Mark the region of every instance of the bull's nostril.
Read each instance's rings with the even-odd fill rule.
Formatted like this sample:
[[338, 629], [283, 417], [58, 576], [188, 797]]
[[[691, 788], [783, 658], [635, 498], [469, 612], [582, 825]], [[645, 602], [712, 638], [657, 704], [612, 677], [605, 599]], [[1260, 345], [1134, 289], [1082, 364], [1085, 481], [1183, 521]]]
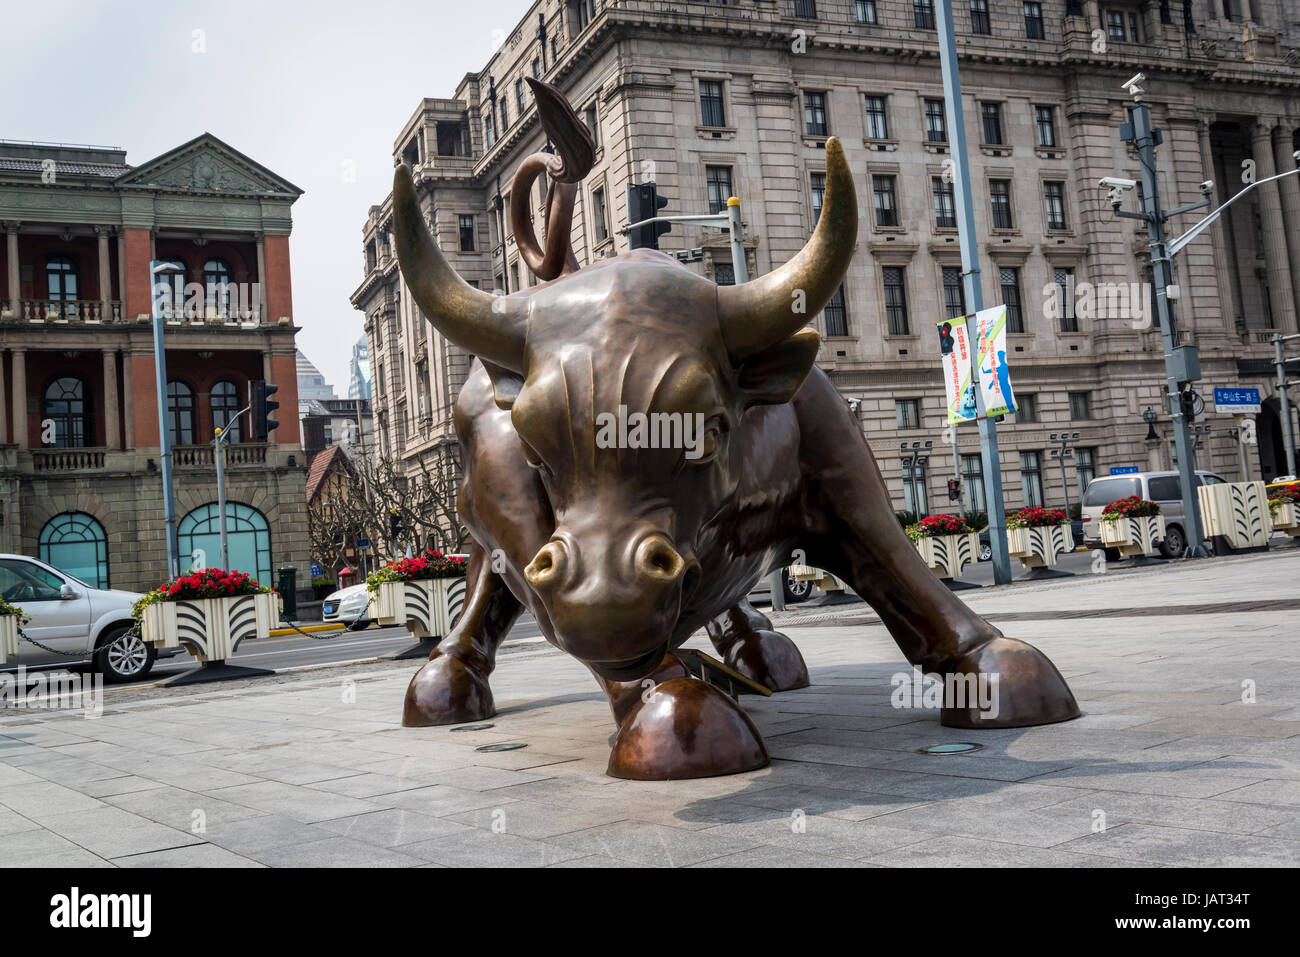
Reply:
[[679, 554], [663, 538], [652, 537], [643, 542], [638, 550], [637, 563], [638, 571], [645, 577], [668, 582], [676, 581], [682, 574], [685, 568], [685, 563]]
[[561, 561], [558, 545], [551, 543], [539, 550], [533, 560], [524, 570], [525, 577], [529, 584], [535, 588], [544, 586], [554, 582], [558, 578]]

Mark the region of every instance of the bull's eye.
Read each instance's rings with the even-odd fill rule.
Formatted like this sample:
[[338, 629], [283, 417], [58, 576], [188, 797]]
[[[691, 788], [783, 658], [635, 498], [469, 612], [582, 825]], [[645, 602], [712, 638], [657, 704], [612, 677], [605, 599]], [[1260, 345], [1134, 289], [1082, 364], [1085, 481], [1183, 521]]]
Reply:
[[715, 416], [707, 420], [697, 446], [699, 454], [687, 459], [692, 464], [697, 465], [706, 464], [714, 460], [724, 446], [729, 428], [726, 420], [720, 416]]

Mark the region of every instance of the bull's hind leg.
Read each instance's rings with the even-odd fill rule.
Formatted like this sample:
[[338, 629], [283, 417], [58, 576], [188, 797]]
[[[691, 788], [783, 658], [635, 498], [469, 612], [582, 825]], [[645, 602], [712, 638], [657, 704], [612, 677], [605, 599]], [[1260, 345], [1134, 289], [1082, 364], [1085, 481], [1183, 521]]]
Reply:
[[889, 496], [869, 448], [841, 398], [827, 382], [824, 388], [805, 388], [794, 401], [803, 427], [805, 452], [817, 466], [818, 496], [826, 521], [825, 530], [808, 547], [809, 559], [846, 579], [876, 611], [910, 663], [943, 675], [968, 676], [950, 684], [981, 696], [963, 693], [963, 701], [947, 701], [941, 722], [952, 727], [1011, 728], [1056, 722], [1078, 717], [1079, 711], [1069, 687], [1050, 660], [1030, 644], [1006, 637], [967, 606], [931, 572], [897, 522]]
[[438, 644], [429, 660], [413, 677], [408, 687], [403, 710], [403, 726], [414, 727], [463, 723], [492, 717], [495, 713], [494, 701], [487, 679], [494, 667], [496, 651], [520, 614], [521, 606], [499, 576], [490, 571], [488, 553], [475, 542], [470, 549], [466, 602], [461, 616], [449, 634]]
[[807, 687], [809, 683], [807, 668], [800, 652], [788, 637], [772, 629], [771, 621], [745, 599], [705, 625], [707, 632], [714, 647], [730, 667], [775, 692]]

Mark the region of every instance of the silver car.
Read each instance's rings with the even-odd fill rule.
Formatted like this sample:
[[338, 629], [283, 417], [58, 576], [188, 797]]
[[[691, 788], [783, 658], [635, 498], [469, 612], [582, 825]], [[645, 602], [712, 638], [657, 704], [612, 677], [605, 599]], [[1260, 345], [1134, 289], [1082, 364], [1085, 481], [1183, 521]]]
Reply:
[[351, 630], [358, 631], [369, 627], [373, 622], [369, 615], [367, 586], [363, 583], [346, 587], [330, 594], [322, 601], [322, 620], [326, 623], [341, 623], [347, 625]]
[[[137, 634], [130, 607], [141, 596], [134, 592], [98, 589], [43, 562], [22, 555], [0, 554], [0, 596], [21, 608], [32, 620], [21, 630], [44, 648], [25, 640], [19, 644], [19, 657], [7, 661], [0, 670], [14, 670], [20, 665], [29, 669], [55, 666], [90, 665], [104, 674], [105, 680], [115, 682], [141, 679], [151, 671], [158, 653]], [[182, 649], [173, 649], [166, 654], [176, 654]]]
[[[1181, 557], [1186, 547], [1186, 536], [1183, 525], [1184, 514], [1179, 473], [1175, 471], [1129, 473], [1096, 478], [1089, 483], [1084, 493], [1082, 507], [1083, 542], [1090, 547], [1101, 547], [1100, 519], [1105, 507], [1114, 501], [1134, 495], [1157, 503], [1165, 520], [1165, 537], [1159, 547], [1165, 558]], [[1224, 483], [1224, 479], [1209, 471], [1197, 470], [1196, 477], [1198, 486]], [[1119, 558], [1117, 550], [1112, 557]]]

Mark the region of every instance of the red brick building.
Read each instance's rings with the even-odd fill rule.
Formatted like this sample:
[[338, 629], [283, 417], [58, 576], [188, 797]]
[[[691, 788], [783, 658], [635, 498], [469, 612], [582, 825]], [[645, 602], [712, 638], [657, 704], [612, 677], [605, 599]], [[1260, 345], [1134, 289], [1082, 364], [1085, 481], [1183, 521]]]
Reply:
[[[0, 141], [0, 424], [0, 551], [34, 555], [98, 585], [134, 589], [150, 588], [166, 576], [159, 423], [152, 335], [151, 259], [174, 266], [173, 287], [159, 299], [166, 317], [167, 422], [173, 450], [176, 513], [182, 565], [220, 565], [212, 439], [216, 427], [236, 430], [228, 454], [227, 490], [231, 564], [270, 583], [276, 567], [290, 562], [306, 571], [305, 468], [298, 425], [293, 306], [289, 263], [290, 209], [302, 191], [208, 133], [139, 166], [130, 166], [120, 149]], [[261, 379], [279, 386], [280, 427], [258, 442], [248, 416], [236, 415], [248, 402], [250, 382]]]

